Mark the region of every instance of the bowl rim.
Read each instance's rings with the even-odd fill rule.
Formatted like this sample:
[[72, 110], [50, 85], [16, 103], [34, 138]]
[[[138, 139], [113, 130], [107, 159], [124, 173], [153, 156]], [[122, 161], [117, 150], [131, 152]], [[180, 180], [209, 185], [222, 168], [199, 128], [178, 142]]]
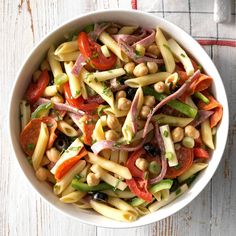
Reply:
[[[117, 9], [106, 9], [102, 10], [98, 10], [87, 13], [85, 13], [70, 19], [61, 24], [48, 33], [33, 47], [27, 55], [25, 59], [18, 70], [10, 93], [10, 100], [8, 110], [8, 127], [10, 131], [8, 134], [10, 138], [10, 142], [13, 150], [14, 150], [14, 155], [21, 170], [28, 183], [30, 183], [31, 187], [40, 195], [42, 199], [55, 209], [60, 212], [82, 223], [99, 227], [106, 228], [129, 228], [138, 227], [150, 224], [164, 219], [174, 214], [185, 207], [197, 197], [203, 190], [210, 181], [215, 173], [223, 156], [224, 151], [226, 146], [229, 127], [229, 109], [227, 96], [223, 82], [221, 77], [215, 65], [212, 60], [197, 41], [190, 35], [178, 26], [161, 17], [145, 12], [139, 10]], [[221, 157], [212, 172], [209, 176], [207, 181], [202, 184], [200, 188], [196, 189], [194, 195], [186, 199], [184, 204], [180, 206], [180, 205], [172, 209], [171, 213], [162, 214], [164, 215], [160, 219], [156, 220], [155, 217], [151, 218], [148, 222], [142, 222], [134, 223], [138, 221], [136, 221], [122, 225], [118, 224], [118, 225], [107, 223], [95, 223], [85, 219], [77, 217], [62, 209], [52, 202], [47, 199], [39, 190], [27, 175], [26, 175], [22, 165], [18, 157], [15, 144], [12, 137], [14, 136], [10, 117], [13, 112], [12, 106], [14, 102], [13, 96], [15, 91], [17, 87], [17, 82], [25, 66], [26, 65], [36, 49], [42, 45], [49, 37], [69, 24], [79, 20], [79, 19], [101, 14], [106, 14], [111, 12], [133, 14], [138, 14], [143, 17], [149, 17], [158, 18], [159, 21], [171, 27], [176, 29], [193, 41], [195, 43], [194, 47], [198, 47], [199, 50], [203, 50], [205, 55], [214, 68], [217, 75], [220, 79], [222, 90], [227, 107], [224, 106], [224, 121], [225, 130], [226, 138], [223, 142], [222, 148], [220, 154]], [[186, 194], [184, 192], [183, 196]]]

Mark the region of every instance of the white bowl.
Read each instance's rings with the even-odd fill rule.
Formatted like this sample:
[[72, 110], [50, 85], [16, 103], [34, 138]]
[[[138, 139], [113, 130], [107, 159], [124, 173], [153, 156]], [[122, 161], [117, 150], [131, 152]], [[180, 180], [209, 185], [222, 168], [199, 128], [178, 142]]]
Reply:
[[[126, 228], [140, 226], [158, 221], [173, 214], [183, 208], [195, 198], [204, 188], [210, 180], [215, 172], [219, 164], [223, 154], [227, 139], [229, 121], [228, 104], [225, 90], [220, 76], [214, 64], [202, 47], [189, 35], [177, 26], [159, 17], [139, 11], [117, 10], [104, 10], [83, 15], [69, 21], [56, 29], [43, 39], [31, 52], [18, 73], [17, 78], [13, 87], [9, 111], [9, 126], [11, 139], [17, 160], [22, 170], [34, 189], [50, 204], [58, 210], [73, 218], [85, 223], [102, 227], [121, 228]], [[132, 24], [155, 28], [157, 25], [174, 38], [203, 66], [207, 74], [214, 78], [213, 93], [223, 106], [224, 110], [222, 120], [217, 133], [216, 149], [213, 153], [209, 165], [205, 170], [201, 172], [188, 191], [173, 202], [154, 213], [145, 216], [132, 223], [124, 223], [108, 219], [91, 211], [81, 210], [69, 204], [65, 204], [59, 201], [58, 197], [54, 195], [50, 186], [45, 183], [39, 182], [35, 177], [33, 168], [29, 165], [21, 148], [19, 142], [20, 125], [19, 116], [19, 103], [22, 98], [31, 79], [32, 74], [40, 64], [41, 60], [45, 57], [47, 51], [52, 44], [57, 44], [63, 40], [63, 36], [67, 33], [82, 29], [85, 25], [103, 21], [111, 21], [126, 24]]]

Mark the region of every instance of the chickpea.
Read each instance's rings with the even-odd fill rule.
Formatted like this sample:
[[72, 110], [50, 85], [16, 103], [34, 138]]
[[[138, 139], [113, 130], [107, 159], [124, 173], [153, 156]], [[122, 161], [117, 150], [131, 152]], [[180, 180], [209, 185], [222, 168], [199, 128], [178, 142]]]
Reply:
[[126, 96], [126, 92], [122, 90], [121, 90], [117, 92], [116, 95], [116, 99], [118, 100], [120, 98], [125, 98]]
[[157, 93], [163, 93], [165, 90], [165, 83], [161, 81], [157, 82], [155, 85], [154, 83], [154, 88]]
[[150, 107], [145, 105], [146, 106], [142, 106], [140, 114], [141, 117], [145, 119], [145, 117], [146, 119], [151, 111]]
[[42, 167], [41, 167], [35, 172], [37, 179], [38, 177], [38, 180], [42, 181], [46, 181], [48, 176], [48, 172], [47, 169], [46, 169]]
[[131, 105], [131, 101], [125, 98], [119, 98], [118, 101], [118, 105], [117, 105], [119, 110], [125, 110], [123, 111], [129, 110]]
[[64, 100], [62, 96], [58, 94], [54, 96], [51, 98], [51, 101], [54, 103], [64, 103]]
[[40, 76], [42, 72], [39, 70], [38, 70], [34, 72], [33, 75], [33, 81], [35, 82], [39, 79], [39, 75]]
[[41, 63], [40, 68], [42, 71], [46, 69], [46, 70], [50, 71], [51, 69], [48, 61], [46, 60], [45, 60]]
[[133, 74], [137, 77], [144, 76], [148, 74], [148, 70], [147, 66], [143, 63], [141, 63], [137, 65], [136, 66], [134, 69]]
[[148, 45], [147, 52], [157, 56], [158, 58], [161, 54], [161, 53], [157, 45], [153, 44], [149, 46]]
[[119, 136], [117, 132], [113, 130], [109, 130], [105, 132], [105, 136], [106, 140], [113, 141], [114, 141], [118, 140]]
[[138, 56], [144, 56], [145, 54], [145, 49], [146, 51], [145, 47], [139, 44], [137, 44], [135, 48], [135, 49], [138, 54]]
[[54, 163], [55, 163], [59, 160], [60, 156], [60, 152], [54, 147], [52, 147], [52, 148], [46, 151], [46, 155], [49, 160]]
[[171, 136], [172, 134], [172, 139], [174, 143], [180, 142], [184, 137], [184, 132], [183, 128], [180, 127], [176, 127], [173, 131], [172, 129]]
[[124, 69], [128, 74], [133, 74], [134, 69], [135, 67], [135, 63], [133, 62], [127, 62], [129, 63], [125, 64]]
[[107, 125], [110, 129], [115, 130], [120, 130], [121, 128], [120, 124], [118, 120], [115, 116], [111, 115], [108, 115], [107, 118]]
[[95, 174], [91, 172], [87, 175], [87, 184], [90, 186], [95, 186], [99, 184], [100, 180], [99, 176], [98, 176]]
[[118, 32], [118, 28], [116, 27], [110, 27], [106, 29], [106, 33], [107, 32], [110, 34], [117, 34]]
[[155, 103], [156, 103], [155, 98], [154, 96], [145, 96], [144, 99], [144, 105], [151, 107], [150, 108], [154, 107]]
[[194, 139], [195, 139], [199, 138], [200, 134], [200, 133], [194, 126], [190, 125], [188, 125], [187, 127], [186, 125], [184, 132], [185, 130], [185, 136], [190, 137]]
[[146, 171], [149, 165], [149, 163], [143, 158], [138, 158], [135, 163], [135, 164], [140, 170], [145, 171]]
[[149, 71], [150, 74], [153, 74], [157, 72], [158, 71], [158, 67], [157, 63], [153, 62], [147, 62], [147, 67]]

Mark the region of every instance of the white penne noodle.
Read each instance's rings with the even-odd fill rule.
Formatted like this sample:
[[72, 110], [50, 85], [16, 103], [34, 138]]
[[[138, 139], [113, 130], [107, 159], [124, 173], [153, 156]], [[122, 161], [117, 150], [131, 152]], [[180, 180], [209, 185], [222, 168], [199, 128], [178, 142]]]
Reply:
[[209, 165], [206, 163], [193, 163], [192, 166], [181, 175], [178, 177], [178, 181], [181, 182], [185, 181], [187, 179], [198, 172], [206, 168]]
[[142, 206], [137, 206], [139, 207], [135, 207], [136, 210], [140, 216], [144, 216], [145, 215], [150, 214], [150, 212], [146, 207]]
[[101, 157], [90, 152], [88, 152], [88, 154], [87, 161], [93, 164], [97, 164], [105, 169], [122, 177], [126, 179], [131, 179], [132, 177], [132, 176], [128, 168], [118, 164], [112, 161], [108, 160], [105, 159]]
[[40, 166], [40, 164], [42, 160], [46, 150], [49, 138], [49, 134], [47, 126], [45, 123], [41, 122], [40, 131], [36, 146], [33, 153], [32, 158], [32, 163], [35, 170], [37, 170]]
[[78, 98], [81, 94], [81, 91], [80, 78], [75, 76], [76, 75], [72, 74], [73, 62], [64, 62], [64, 65], [67, 76], [68, 74], [70, 88], [72, 97], [74, 98]]
[[68, 115], [67, 114], [64, 118], [64, 121], [67, 123], [72, 126], [74, 123], [74, 122], [70, 116]]
[[92, 134], [92, 138], [94, 141], [98, 141], [105, 140], [105, 132], [104, 134], [102, 123], [101, 118], [97, 120], [95, 127]]
[[202, 140], [205, 145], [211, 149], [212, 149], [216, 148], [214, 147], [213, 138], [210, 126], [209, 119], [206, 119], [205, 121], [201, 123], [201, 134]]
[[64, 53], [68, 53], [76, 51], [78, 51], [79, 47], [78, 49], [78, 43], [76, 39], [75, 41], [73, 41], [65, 42], [59, 45], [55, 51], [54, 54], [57, 55]]
[[96, 164], [94, 164], [90, 169], [102, 179], [102, 180], [115, 188], [119, 189], [123, 191], [127, 186], [127, 184], [119, 179], [115, 177], [110, 174], [105, 170], [103, 168]]
[[82, 97], [86, 100], [88, 99], [88, 95], [85, 84], [82, 78], [80, 77], [82, 76], [79, 76], [80, 80], [81, 88], [81, 93]]
[[58, 91], [57, 90], [57, 85], [50, 85], [52, 86], [47, 86], [44, 91], [42, 96], [45, 97], [51, 97], [57, 95]]
[[157, 27], [156, 30], [156, 35], [155, 37], [156, 43], [160, 50], [163, 58], [164, 60], [165, 65], [167, 72], [172, 73], [175, 69], [175, 61], [170, 49], [167, 41], [165, 37], [159, 27]]
[[51, 46], [48, 52], [48, 61], [50, 65], [52, 73], [53, 73], [54, 78], [59, 75], [63, 73], [60, 63], [60, 61], [59, 63], [56, 59], [55, 61], [54, 54], [54, 48], [55, 50], [54, 46]]
[[194, 71], [194, 69], [192, 63], [190, 59], [187, 55], [186, 53], [179, 45], [175, 40], [171, 38], [171, 39], [168, 40], [168, 43], [172, 53], [175, 54], [173, 55], [179, 59], [183, 65], [188, 76], [189, 76], [193, 75]]
[[113, 69], [108, 71], [104, 71], [91, 73], [88, 75], [88, 80], [92, 79], [93, 80], [102, 81], [111, 80], [111, 79], [119, 77], [126, 74], [125, 70], [123, 68], [119, 68], [117, 69]]
[[162, 198], [161, 191], [157, 191], [159, 192], [153, 193], [153, 195], [157, 201], [161, 201], [161, 196]]
[[114, 98], [113, 93], [110, 88], [107, 87], [104, 82], [95, 81], [95, 79], [89, 78], [90, 73], [84, 69], [82, 69], [80, 75], [85, 83], [101, 96], [111, 107], [113, 110], [114, 108]]
[[191, 97], [192, 96], [188, 96], [186, 97], [184, 102], [190, 106], [198, 110], [198, 108], [193, 101]]
[[117, 150], [113, 151], [112, 150], [110, 160], [114, 162], [118, 163], [119, 157], [119, 151]]
[[[140, 130], [136, 133], [134, 139], [133, 137], [132, 142], [134, 142], [138, 140], [142, 139], [142, 137], [144, 129], [143, 129], [141, 130]], [[150, 122], [147, 128], [147, 133], [148, 133], [152, 130], [153, 130], [154, 127], [153, 126]]]
[[54, 55], [55, 60], [62, 62], [67, 61], [76, 61], [78, 57], [80, 54], [80, 52], [79, 51], [75, 51], [75, 52], [66, 53], [62, 53], [57, 55]]
[[109, 57], [111, 56], [110, 52], [107, 46], [106, 45], [102, 45], [104, 46], [101, 46], [101, 50], [104, 56], [108, 58]]
[[59, 159], [51, 170], [51, 173], [55, 174], [56, 171], [61, 164], [65, 161], [79, 154], [79, 153], [84, 146], [82, 142], [81, 142], [78, 137], [67, 149], [61, 156], [60, 159]]
[[162, 200], [158, 202], [158, 201], [155, 202], [151, 204], [148, 208], [151, 213], [156, 211], [157, 210], [173, 201], [178, 197], [188, 190], [188, 188], [187, 184], [185, 184], [181, 186], [180, 187], [177, 191], [178, 191], [178, 193], [177, 195], [176, 191], [171, 193], [169, 196], [169, 199], [166, 201]]
[[78, 201], [84, 197], [84, 196], [88, 193], [79, 191], [75, 191], [73, 192], [72, 192], [66, 195], [61, 197], [60, 200], [61, 201], [65, 203], [74, 203]]
[[107, 126], [107, 116], [106, 115], [102, 115], [100, 118], [101, 122], [102, 127], [103, 126]]
[[69, 184], [61, 194], [62, 197], [67, 195], [75, 191], [75, 189], [70, 185]]
[[127, 222], [131, 222], [137, 219], [137, 216], [134, 214], [128, 211], [124, 211], [116, 209], [107, 205], [91, 200], [90, 203], [93, 209], [102, 215], [104, 215], [104, 216], [115, 220]]
[[89, 163], [87, 163], [87, 164], [83, 170], [81, 171], [80, 176], [81, 177], [79, 181], [81, 182], [85, 182], [86, 180], [86, 178], [88, 174], [90, 171], [91, 164]]
[[84, 160], [80, 160], [77, 164], [70, 169], [62, 179], [54, 185], [54, 193], [57, 195], [61, 194], [63, 190], [65, 190], [69, 184], [70, 184], [73, 179], [75, 175], [79, 174], [85, 166], [86, 165], [86, 161]]
[[108, 115], [113, 115], [117, 117], [123, 117], [127, 116], [127, 115], [129, 111], [130, 110], [124, 111], [118, 110], [117, 108], [113, 109], [110, 107], [105, 109], [104, 108], [104, 112]]
[[124, 211], [128, 211], [133, 213], [134, 215], [138, 216], [138, 213], [134, 207], [133, 207], [123, 200], [119, 199], [121, 198], [113, 197], [109, 196], [108, 199], [107, 203], [108, 202], [111, 205], [115, 207], [120, 210]]
[[130, 35], [134, 33], [138, 28], [140, 26], [124, 26], [119, 30], [118, 34], [123, 34]]
[[111, 190], [107, 190], [101, 191], [107, 194], [108, 196], [117, 197], [125, 199], [129, 199], [134, 197], [137, 196], [128, 190], [121, 191], [121, 190], [116, 189], [115, 191]]
[[88, 203], [83, 202], [79, 201], [75, 203], [74, 204], [74, 205], [81, 209], [91, 209], [92, 208], [90, 204]]
[[[132, 110], [130, 109], [128, 114], [122, 127], [122, 133], [125, 140], [125, 142], [126, 140], [129, 144], [134, 137], [135, 135], [133, 128], [132, 114]], [[138, 99], [137, 104], [137, 112], [136, 116], [138, 116], [140, 111], [143, 104], [144, 99], [143, 92], [141, 87], [139, 87], [136, 92], [133, 101]]]
[[139, 77], [126, 80], [125, 83], [127, 85], [130, 87], [137, 88], [141, 86], [142, 87], [150, 85], [156, 83], [160, 81], [165, 81], [165, 80], [169, 75], [170, 77], [170, 73], [166, 72], [157, 72], [159, 73], [151, 74]]
[[78, 132], [70, 125], [64, 121], [58, 121], [57, 124], [57, 129], [59, 130], [67, 136], [72, 137], [78, 136]]
[[20, 110], [21, 126], [21, 130], [23, 130], [26, 125], [27, 125], [30, 120], [31, 116], [31, 111], [30, 106], [28, 102], [24, 100], [23, 99], [20, 103]]
[[164, 189], [160, 191], [161, 195], [161, 198], [163, 201], [167, 201], [169, 199], [170, 191], [169, 189]]
[[102, 32], [99, 37], [99, 40], [109, 48], [119, 59], [125, 62], [128, 62], [129, 60], [129, 58], [127, 56], [121, 49], [118, 45], [118, 44], [108, 33], [104, 32]]
[[119, 164], [124, 165], [125, 165], [126, 161], [127, 163], [128, 155], [128, 151], [120, 150], [119, 153]]

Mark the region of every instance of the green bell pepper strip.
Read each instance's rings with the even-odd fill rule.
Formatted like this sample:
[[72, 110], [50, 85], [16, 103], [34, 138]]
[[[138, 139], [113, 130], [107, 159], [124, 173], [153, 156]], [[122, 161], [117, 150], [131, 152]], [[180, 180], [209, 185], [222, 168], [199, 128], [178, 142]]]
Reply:
[[209, 104], [210, 100], [200, 92], [195, 92], [194, 95], [195, 97], [203, 101], [204, 103]]
[[[160, 191], [164, 189], [170, 189], [173, 183], [173, 180], [169, 179], [164, 179], [166, 180], [162, 180], [158, 183], [153, 185], [149, 190], [149, 192], [151, 192], [153, 194]], [[136, 197], [134, 198], [133, 198], [130, 204], [133, 206], [138, 206], [146, 202], [143, 199]]]
[[[189, 117], [194, 118], [197, 114], [197, 109], [194, 108], [184, 103], [177, 100], [173, 100], [169, 102], [168, 101], [167, 105], [176, 110], [184, 114]], [[167, 95], [159, 93], [156, 92], [153, 88], [149, 87], [144, 87], [143, 89], [144, 95], [149, 95], [154, 96], [156, 100], [161, 101], [167, 97]]]
[[48, 114], [50, 109], [53, 108], [53, 103], [51, 102], [47, 102], [49, 103], [40, 104], [42, 105], [38, 106], [36, 110], [32, 113], [31, 118], [32, 119], [36, 118], [40, 118], [44, 116], [47, 116]]
[[106, 190], [114, 188], [110, 185], [106, 183], [101, 183], [95, 186], [89, 186], [88, 184], [80, 182], [78, 179], [73, 179], [71, 185], [74, 189], [79, 190], [83, 192], [94, 192]]

